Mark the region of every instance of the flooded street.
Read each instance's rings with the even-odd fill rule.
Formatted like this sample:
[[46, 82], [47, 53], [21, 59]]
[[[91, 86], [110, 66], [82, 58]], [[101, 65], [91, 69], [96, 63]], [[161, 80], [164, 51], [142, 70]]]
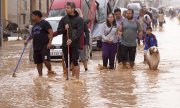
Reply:
[[38, 78], [38, 74], [36, 68], [34, 64], [28, 60], [29, 58], [28, 52], [30, 48], [27, 48], [22, 60], [21, 64], [17, 72], [17, 77], [12, 77], [13, 69], [14, 69], [23, 47], [23, 41], [12, 41], [4, 42], [4, 47], [0, 51], [0, 108], [179, 108], [180, 106], [180, 55], [179, 57], [180, 51], [180, 26], [176, 20], [172, 21], [166, 18], [165, 31], [163, 32], [155, 32], [158, 42], [161, 59], [158, 70], [156, 71], [150, 71], [147, 65], [143, 63], [143, 49], [138, 47], [138, 53], [137, 55], [135, 68], [132, 70], [122, 70], [118, 65], [116, 70], [112, 71], [105, 70], [101, 71], [97, 70], [98, 63], [102, 64], [101, 57], [101, 52], [94, 52], [93, 57], [89, 62], [89, 69], [86, 73], [83, 68], [81, 64], [81, 76], [82, 84], [74, 84], [72, 80], [66, 81], [63, 75], [63, 70], [60, 63], [52, 63], [53, 69], [58, 74], [53, 77], [48, 77], [46, 68], [43, 69], [44, 77], [41, 79]]

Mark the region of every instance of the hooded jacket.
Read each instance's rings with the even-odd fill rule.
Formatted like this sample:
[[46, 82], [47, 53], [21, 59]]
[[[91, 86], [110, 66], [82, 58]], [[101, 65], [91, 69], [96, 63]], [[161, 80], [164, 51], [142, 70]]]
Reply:
[[67, 47], [66, 43], [67, 41], [67, 30], [65, 30], [65, 25], [68, 24], [69, 24], [69, 39], [73, 40], [72, 41], [72, 45], [71, 43], [70, 47], [80, 47], [80, 38], [82, 35], [84, 27], [84, 23], [82, 18], [80, 17], [79, 16], [77, 12], [75, 10], [75, 15], [67, 15], [62, 18], [59, 23], [57, 30], [57, 34], [63, 34], [63, 42], [62, 47]]

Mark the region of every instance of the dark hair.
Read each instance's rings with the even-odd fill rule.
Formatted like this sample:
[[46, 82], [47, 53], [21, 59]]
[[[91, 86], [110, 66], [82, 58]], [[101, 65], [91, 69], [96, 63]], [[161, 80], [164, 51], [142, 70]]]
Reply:
[[134, 16], [134, 10], [129, 8], [127, 11], [131, 11]]
[[152, 32], [152, 26], [151, 28], [150, 26], [145, 29], [147, 30], [151, 30]]
[[67, 1], [66, 6], [70, 6], [70, 7], [75, 9], [76, 8], [76, 4], [73, 2], [68, 2]]
[[[108, 27], [111, 27], [111, 25], [109, 21], [108, 20], [109, 15], [113, 15], [113, 17], [114, 17], [116, 16], [112, 13], [109, 13], [107, 18], [106, 23]], [[117, 27], [115, 26], [117, 26], [115, 18], [114, 20], [113, 22], [113, 26]]]
[[32, 15], [39, 16], [37, 17], [42, 18], [42, 14], [41, 11], [37, 10], [36, 10], [32, 12]]
[[121, 10], [118, 8], [117, 7], [114, 11], [114, 13], [119, 12], [121, 13]]

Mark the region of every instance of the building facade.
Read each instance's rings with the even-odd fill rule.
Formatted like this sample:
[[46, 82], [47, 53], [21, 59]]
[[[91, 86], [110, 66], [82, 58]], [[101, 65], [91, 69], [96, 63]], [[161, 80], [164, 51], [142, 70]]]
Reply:
[[171, 6], [176, 7], [180, 7], [180, 0], [156, 0], [156, 1], [159, 5], [161, 7], [166, 7]]
[[8, 21], [10, 21], [14, 23], [17, 23], [18, 24], [20, 28], [26, 26], [24, 25], [28, 25], [31, 24], [32, 20], [31, 22], [31, 12], [34, 10], [38, 10], [42, 11], [43, 15], [45, 16], [47, 13], [52, 0], [3, 0], [3, 19], [4, 25], [7, 25]]

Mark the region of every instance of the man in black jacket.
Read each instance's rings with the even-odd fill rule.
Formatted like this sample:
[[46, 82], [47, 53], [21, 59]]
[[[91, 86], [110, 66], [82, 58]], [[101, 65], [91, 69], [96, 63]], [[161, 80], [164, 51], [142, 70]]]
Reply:
[[[78, 14], [75, 10], [76, 7], [74, 2], [67, 2], [66, 7], [66, 11], [67, 15], [60, 20], [58, 28], [56, 34], [63, 34], [63, 42], [62, 46], [63, 48], [63, 52], [66, 64], [66, 72], [65, 72], [67, 75], [68, 65], [68, 45], [70, 48], [70, 62], [73, 63], [74, 66], [73, 71], [75, 72], [77, 80], [78, 78], [79, 80], [79, 75], [80, 71], [78, 62], [79, 56], [80, 39], [80, 38], [82, 35], [84, 24], [83, 25], [83, 20]], [[67, 39], [67, 29], [69, 32], [69, 39]]]

